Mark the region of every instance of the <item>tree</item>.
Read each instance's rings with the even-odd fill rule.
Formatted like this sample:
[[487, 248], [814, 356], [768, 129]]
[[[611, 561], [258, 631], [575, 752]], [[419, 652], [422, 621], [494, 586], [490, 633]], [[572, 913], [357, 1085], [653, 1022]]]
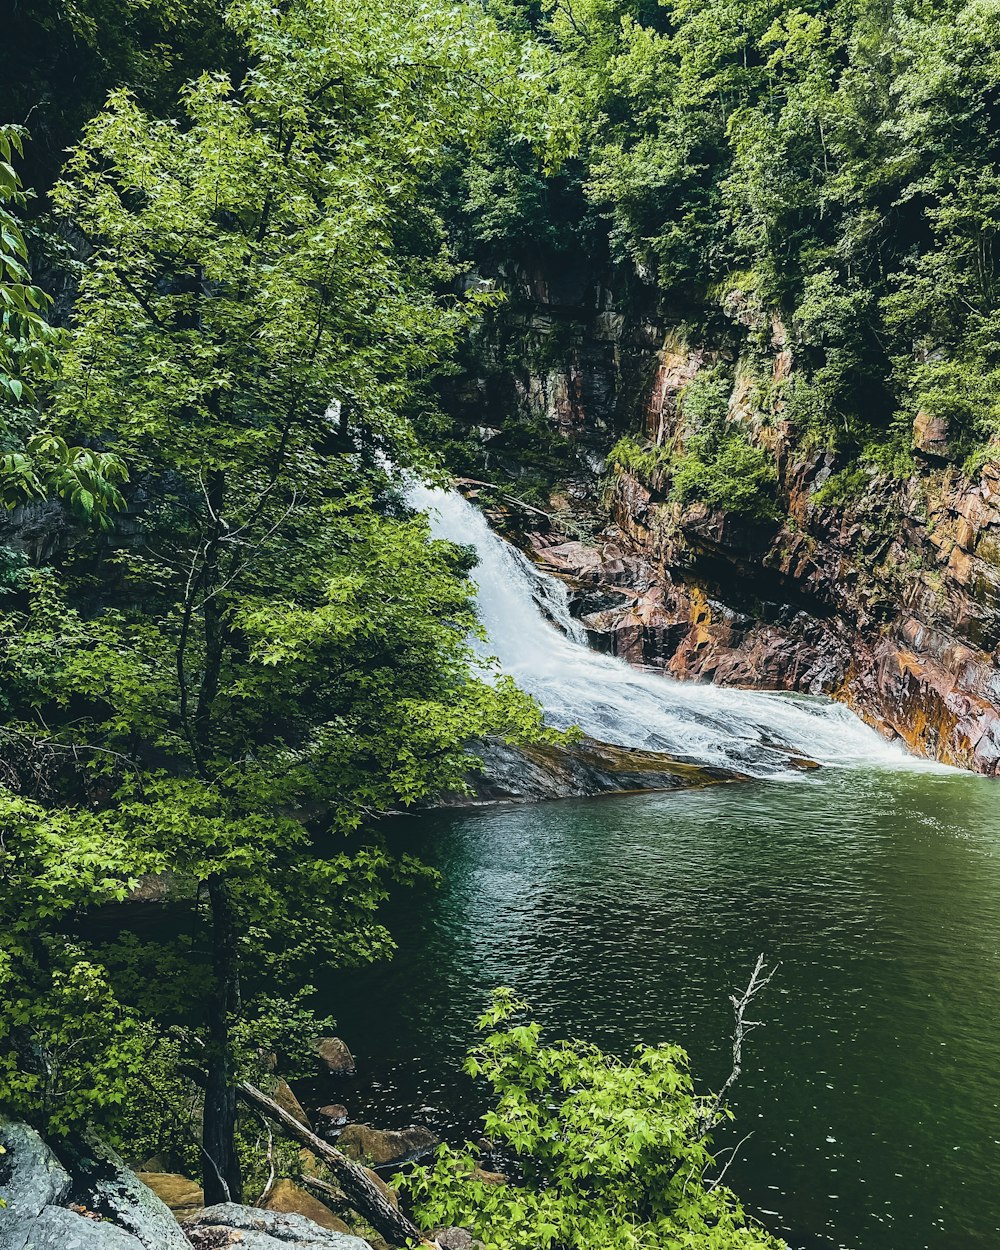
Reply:
[[[390, 467], [426, 467], [407, 418], [429, 402], [427, 385], [483, 299], [450, 292], [456, 268], [428, 192], [428, 177], [450, 147], [482, 143], [499, 125], [535, 126], [544, 112], [544, 59], [473, 11], [436, 4], [297, 2], [280, 11], [257, 0], [238, 0], [227, 17], [251, 67], [240, 83], [207, 73], [184, 89], [178, 121], [152, 119], [126, 90], [114, 93], [71, 158], [54, 200], [91, 246], [51, 408], [59, 422], [130, 466], [129, 525], [109, 541], [94, 537], [51, 570], [18, 568], [3, 621], [9, 877], [33, 886], [4, 895], [5, 976], [19, 1010], [5, 1026], [4, 1101], [64, 1132], [85, 1116], [121, 1128], [124, 1094], [137, 1089], [149, 1040], [206, 1073], [203, 1158], [206, 1201], [240, 1197], [242, 1176], [235, 1141], [237, 1080], [271, 1044], [301, 1050], [310, 967], [320, 960], [370, 960], [391, 946], [376, 914], [389, 880], [417, 870], [389, 859], [370, 826], [376, 814], [463, 785], [469, 741], [486, 733], [541, 734], [540, 711], [504, 680], [472, 675], [468, 634], [476, 628], [466, 555], [430, 538], [425, 520], [408, 515]], [[185, 906], [191, 923], [164, 943], [89, 937], [77, 924], [93, 905], [121, 899], [147, 875], [170, 874], [174, 906]], [[83, 993], [92, 1010], [56, 1028]], [[39, 1056], [38, 1035], [53, 1035], [56, 1055]]]

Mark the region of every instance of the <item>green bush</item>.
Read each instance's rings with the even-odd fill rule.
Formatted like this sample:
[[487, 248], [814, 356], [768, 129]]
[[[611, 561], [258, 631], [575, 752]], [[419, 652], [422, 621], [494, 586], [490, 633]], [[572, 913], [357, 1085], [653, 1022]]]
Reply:
[[497, 1106], [484, 1117], [486, 1134], [516, 1154], [519, 1180], [497, 1185], [474, 1180], [475, 1154], [441, 1147], [435, 1164], [396, 1179], [414, 1198], [418, 1220], [426, 1226], [446, 1224], [465, 1226], [491, 1250], [781, 1250], [782, 1244], [748, 1218], [733, 1193], [709, 1177], [719, 1170], [710, 1150], [709, 1128], [729, 1115], [712, 1096], [696, 1096], [685, 1052], [677, 1046], [637, 1047], [630, 1061], [621, 1061], [581, 1042], [541, 1045], [539, 1024], [524, 1016], [525, 1006], [507, 990], [498, 990], [479, 1027], [486, 1035], [470, 1055], [467, 1070], [491, 1083]]
[[671, 453], [668, 448], [656, 445], [645, 447], [633, 435], [625, 435], [615, 444], [608, 456], [608, 465], [617, 466], [644, 480], [648, 480], [654, 472], [670, 465]]
[[870, 476], [859, 466], [849, 466], [831, 475], [823, 485], [812, 494], [810, 502], [818, 506], [833, 505], [843, 505], [855, 501], [864, 491], [871, 481]]
[[777, 520], [783, 515], [777, 500], [778, 477], [775, 464], [767, 452], [751, 443], [743, 431], [738, 428], [713, 438], [693, 438], [686, 453], [676, 459], [674, 466], [672, 497], [681, 504], [699, 501], [713, 508], [759, 520]]
[[720, 365], [714, 365], [699, 371], [696, 375], [682, 390], [680, 396], [680, 407], [685, 426], [690, 431], [697, 433], [719, 428], [725, 422], [734, 381], [732, 371]]

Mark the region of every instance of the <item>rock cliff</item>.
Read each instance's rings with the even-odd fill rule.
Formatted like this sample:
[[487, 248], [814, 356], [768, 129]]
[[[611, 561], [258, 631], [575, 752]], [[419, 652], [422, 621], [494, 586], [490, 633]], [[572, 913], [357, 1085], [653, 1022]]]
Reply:
[[[534, 510], [501, 520], [546, 569], [568, 580], [593, 645], [677, 678], [829, 695], [844, 702], [888, 736], [901, 738], [916, 752], [991, 775], [1000, 770], [1000, 453], [969, 474], [951, 453], [944, 423], [918, 412], [913, 424], [913, 468], [902, 476], [854, 469], [829, 449], [809, 446], [776, 401], [765, 414], [758, 406], [761, 373], [772, 398], [795, 372], [795, 339], [775, 316], [768, 319], [763, 368], [758, 354], [752, 373], [738, 355], [727, 360], [734, 380], [725, 420], [774, 459], [777, 520], [759, 520], [700, 503], [679, 504], [672, 488], [670, 457], [682, 449], [687, 434], [680, 399], [686, 386], [721, 356], [663, 333], [653, 320], [613, 314], [599, 288], [577, 291], [578, 304], [551, 309], [543, 282], [524, 285], [537, 301], [534, 316], [519, 313], [525, 343], [560, 316], [576, 325], [567, 350], [534, 383], [519, 373], [494, 386], [492, 468], [517, 479], [517, 453], [495, 450], [517, 444], [508, 434], [528, 409], [580, 449], [572, 479], [554, 486], [545, 518]], [[600, 456], [630, 427], [650, 454], [599, 473]], [[735, 293], [724, 302], [731, 319], [763, 317]], [[574, 379], [591, 376], [602, 382], [574, 388]], [[848, 470], [847, 489], [831, 490]]]

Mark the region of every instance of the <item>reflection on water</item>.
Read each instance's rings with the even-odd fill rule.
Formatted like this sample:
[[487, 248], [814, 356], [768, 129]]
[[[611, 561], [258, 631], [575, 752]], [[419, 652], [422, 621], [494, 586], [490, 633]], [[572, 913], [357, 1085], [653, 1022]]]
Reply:
[[458, 1070], [489, 988], [508, 983], [532, 1001], [552, 1035], [578, 1035], [621, 1053], [637, 1042], [680, 1041], [706, 1083], [718, 1083], [728, 1070], [729, 991], [746, 980], [758, 951], [782, 965], [758, 1012], [767, 1024], [753, 1033], [736, 1105], [739, 1132], [754, 1131], [728, 1176], [771, 1226], [798, 1246], [885, 1250], [1000, 1247], [1000, 815], [996, 783], [964, 774], [828, 770], [798, 784], [755, 782], [690, 792], [431, 815], [397, 822], [390, 835], [443, 871], [442, 887], [405, 896], [395, 914], [400, 953], [390, 968], [320, 980], [322, 1009], [333, 1011], [361, 1061], [362, 1076], [343, 1092], [352, 1113], [386, 1125], [422, 1119], [460, 1137], [474, 1133], [483, 1095]]

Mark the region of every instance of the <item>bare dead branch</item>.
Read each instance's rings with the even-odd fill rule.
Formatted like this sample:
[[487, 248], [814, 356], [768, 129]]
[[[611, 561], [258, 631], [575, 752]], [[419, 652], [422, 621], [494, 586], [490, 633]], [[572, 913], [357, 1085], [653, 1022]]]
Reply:
[[757, 959], [750, 979], [743, 993], [730, 995], [735, 1017], [732, 1053], [732, 1069], [706, 1113], [699, 1119], [698, 1136], [702, 1138], [720, 1122], [727, 1095], [741, 1075], [743, 1046], [749, 1032], [760, 1025], [763, 1021], [748, 1019], [747, 1012], [754, 998], [767, 987], [780, 965], [776, 965], [764, 975], [764, 957], [762, 953]]

